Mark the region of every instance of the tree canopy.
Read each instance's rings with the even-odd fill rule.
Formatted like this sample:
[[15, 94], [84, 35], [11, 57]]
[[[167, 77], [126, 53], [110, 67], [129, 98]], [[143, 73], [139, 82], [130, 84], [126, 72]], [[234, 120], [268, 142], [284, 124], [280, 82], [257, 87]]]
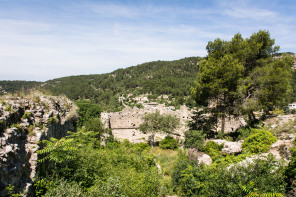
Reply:
[[206, 59], [199, 64], [199, 74], [197, 80], [193, 89], [192, 94], [198, 104], [206, 107], [210, 105], [213, 112], [224, 114], [236, 114], [240, 113], [249, 114], [250, 119], [254, 119], [253, 111], [262, 109], [266, 112], [275, 108], [287, 105], [288, 97], [291, 91], [290, 83], [292, 75], [291, 67], [293, 64], [293, 57], [284, 54], [282, 58], [273, 58], [273, 54], [279, 50], [279, 46], [274, 46], [275, 40], [270, 37], [270, 32], [261, 30], [255, 33], [249, 38], [244, 39], [241, 34], [237, 34], [229, 41], [223, 41], [219, 38], [214, 41], [210, 41], [207, 46], [208, 55]]

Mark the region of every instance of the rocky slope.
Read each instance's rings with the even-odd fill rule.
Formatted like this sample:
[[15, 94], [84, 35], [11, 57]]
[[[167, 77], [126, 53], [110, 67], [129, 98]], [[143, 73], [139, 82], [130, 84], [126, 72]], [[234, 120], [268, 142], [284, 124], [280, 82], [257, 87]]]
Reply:
[[77, 116], [76, 112], [76, 108], [70, 100], [60, 97], [55, 97], [35, 96], [30, 98], [10, 97], [3, 97], [0, 101], [0, 191], [1, 191], [0, 195], [6, 195], [6, 188], [9, 184], [13, 185], [16, 191], [25, 193], [29, 191], [36, 173], [38, 157], [36, 151], [39, 147], [38, 142], [44, 139], [48, 139], [51, 137], [60, 138], [67, 135], [67, 131], [76, 131], [76, 120]]

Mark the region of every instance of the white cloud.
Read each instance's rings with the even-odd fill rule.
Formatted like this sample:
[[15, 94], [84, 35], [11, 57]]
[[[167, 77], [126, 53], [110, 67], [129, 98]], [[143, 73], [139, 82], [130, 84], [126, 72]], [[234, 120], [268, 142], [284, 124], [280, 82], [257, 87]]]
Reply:
[[[66, 6], [69, 10], [64, 9], [62, 13], [49, 19], [31, 18], [0, 18], [0, 55], [1, 79], [21, 79], [42, 80], [69, 75], [89, 74], [110, 72], [117, 68], [130, 66], [154, 60], [170, 60], [193, 56], [206, 56], [206, 46], [208, 41], [218, 38], [228, 40], [236, 33], [240, 32], [243, 36], [247, 37], [261, 29], [269, 29], [272, 35], [283, 49], [295, 49], [295, 19], [291, 18], [285, 20], [285, 16], [276, 11], [253, 5], [249, 2], [240, 1], [238, 4], [227, 0], [225, 4], [219, 3], [214, 7], [209, 8], [197, 7], [185, 7], [160, 6], [156, 7], [152, 5], [139, 7], [108, 3], [81, 3], [76, 7]], [[83, 13], [88, 13], [85, 19]]]

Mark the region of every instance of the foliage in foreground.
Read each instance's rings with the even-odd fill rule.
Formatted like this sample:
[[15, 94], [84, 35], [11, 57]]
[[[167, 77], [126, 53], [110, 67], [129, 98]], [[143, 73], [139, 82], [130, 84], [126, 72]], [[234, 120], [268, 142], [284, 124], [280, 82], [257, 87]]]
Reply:
[[284, 172], [284, 166], [280, 163], [277, 162], [271, 157], [261, 160], [254, 160], [254, 163], [250, 163], [247, 165], [233, 165], [232, 167], [218, 166], [209, 166], [201, 165], [199, 166], [187, 160], [186, 156], [182, 155], [180, 158], [174, 169], [172, 177], [172, 183], [179, 196], [211, 196], [215, 197], [226, 196], [244, 196], [253, 193], [263, 194], [264, 193], [278, 193], [282, 194], [285, 193], [285, 185], [286, 187]]
[[40, 154], [45, 154], [45, 157], [41, 160], [45, 166], [55, 166], [52, 171], [49, 170], [47, 175], [41, 172], [41, 180], [46, 179], [54, 182], [53, 186], [49, 188], [40, 187], [36, 187], [36, 193], [40, 196], [45, 193], [50, 196], [54, 196], [58, 194], [62, 194], [64, 190], [68, 190], [67, 196], [157, 196], [160, 189], [160, 177], [154, 161], [154, 157], [145, 153], [150, 148], [143, 144], [133, 145], [127, 141], [120, 143], [116, 141], [109, 141], [105, 147], [96, 145], [97, 139], [96, 132], [82, 130], [59, 140], [53, 139], [50, 141], [45, 141], [45, 146], [43, 150], [39, 151]]

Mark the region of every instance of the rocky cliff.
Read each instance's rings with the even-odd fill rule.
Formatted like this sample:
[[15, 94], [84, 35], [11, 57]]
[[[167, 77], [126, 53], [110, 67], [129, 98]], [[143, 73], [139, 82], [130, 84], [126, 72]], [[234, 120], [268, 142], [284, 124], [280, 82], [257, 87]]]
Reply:
[[51, 137], [60, 138], [67, 135], [67, 131], [76, 131], [76, 120], [77, 116], [76, 112], [76, 108], [70, 100], [61, 97], [39, 96], [30, 97], [32, 98], [6, 97], [0, 98], [0, 191], [1, 191], [0, 195], [6, 195], [6, 188], [9, 184], [13, 186], [16, 191], [25, 193], [29, 191], [32, 185], [36, 173], [38, 156], [36, 152], [39, 148], [38, 142], [44, 139], [48, 139]]

